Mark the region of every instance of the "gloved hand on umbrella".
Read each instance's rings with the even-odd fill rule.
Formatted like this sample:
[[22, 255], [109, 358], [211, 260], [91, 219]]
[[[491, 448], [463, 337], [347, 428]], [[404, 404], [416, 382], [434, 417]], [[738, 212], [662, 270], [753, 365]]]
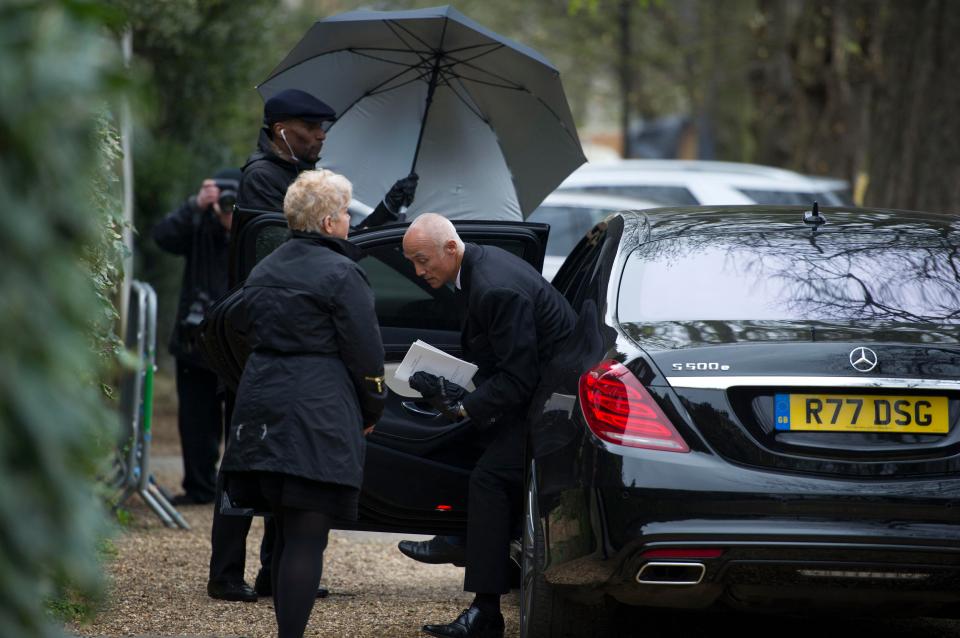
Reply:
[[402, 207], [408, 207], [414, 200], [419, 178], [416, 173], [411, 173], [410, 175], [395, 182], [385, 196], [383, 202], [391, 213], [399, 214]]
[[461, 402], [468, 392], [461, 386], [443, 378], [424, 371], [419, 371], [410, 376], [409, 383], [411, 388], [421, 393], [424, 399], [451, 421], [457, 421], [463, 418], [461, 414]]
[[419, 178], [415, 172], [397, 181], [374, 210], [362, 221], [357, 225], [355, 229], [364, 229], [391, 223], [400, 223], [405, 221], [405, 214], [400, 211], [403, 206], [409, 206], [413, 201]]

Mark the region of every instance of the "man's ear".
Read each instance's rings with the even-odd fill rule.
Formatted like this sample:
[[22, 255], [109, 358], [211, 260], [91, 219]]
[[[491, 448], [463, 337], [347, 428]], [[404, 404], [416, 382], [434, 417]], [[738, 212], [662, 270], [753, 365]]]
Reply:
[[457, 253], [457, 241], [450, 239], [452, 240], [447, 240], [444, 244], [444, 248], [445, 252], [452, 255]]

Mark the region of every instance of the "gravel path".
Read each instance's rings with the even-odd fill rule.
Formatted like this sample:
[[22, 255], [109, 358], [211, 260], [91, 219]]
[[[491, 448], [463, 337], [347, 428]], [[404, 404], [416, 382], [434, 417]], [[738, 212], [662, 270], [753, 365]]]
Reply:
[[[67, 630], [78, 636], [201, 636], [263, 638], [275, 636], [275, 620], [270, 597], [254, 603], [217, 602], [206, 595], [212, 513], [210, 505], [180, 508], [191, 527], [188, 531], [166, 528], [135, 495], [125, 504], [134, 521], [113, 540], [119, 554], [106, 565], [111, 590], [104, 608], [88, 625], [68, 625]], [[393, 637], [422, 636], [420, 625], [430, 622], [450, 622], [472, 599], [462, 591], [463, 569], [447, 565], [437, 566], [419, 564], [402, 556], [395, 547], [401, 535], [334, 531], [325, 554], [324, 582], [331, 589], [331, 597], [316, 601], [305, 636], [319, 637]], [[155, 417], [153, 471], [159, 483], [172, 492], [178, 492], [182, 474], [170, 381], [160, 378], [158, 385], [158, 401]], [[248, 537], [246, 578], [251, 585], [258, 569], [258, 549], [262, 531], [262, 519], [256, 519]], [[503, 598], [508, 636], [519, 637], [517, 594]]]

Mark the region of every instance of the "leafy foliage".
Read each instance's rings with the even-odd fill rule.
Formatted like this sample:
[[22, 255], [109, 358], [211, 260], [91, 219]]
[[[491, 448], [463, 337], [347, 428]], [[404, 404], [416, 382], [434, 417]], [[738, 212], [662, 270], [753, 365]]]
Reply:
[[42, 605], [55, 591], [58, 583], [69, 583], [78, 596], [93, 596], [101, 587], [96, 545], [104, 536], [106, 516], [94, 489], [94, 477], [105, 451], [113, 447], [114, 418], [96, 384], [117, 344], [112, 334], [115, 314], [110, 295], [119, 277], [115, 181], [103, 171], [117, 159], [116, 134], [108, 131], [103, 112], [109, 92], [115, 85], [115, 49], [101, 29], [111, 16], [96, 3], [76, 1], [12, 1], [0, 7], [0, 200], [2, 270], [0, 276], [0, 377], [0, 557], [0, 635], [9, 638], [55, 635]]
[[146, 99], [134, 136], [135, 220], [141, 233], [135, 240], [137, 278], [151, 282], [160, 298], [159, 334], [162, 340], [172, 327], [182, 260], [161, 252], [149, 238], [152, 225], [199, 188], [201, 181], [223, 167], [239, 167], [254, 148], [262, 115], [262, 101], [254, 89], [307, 26], [290, 24], [294, 16], [276, 0], [165, 0], [161, 2], [142, 0], [105, 0], [122, 13], [133, 32], [133, 47], [138, 69], [148, 80]]

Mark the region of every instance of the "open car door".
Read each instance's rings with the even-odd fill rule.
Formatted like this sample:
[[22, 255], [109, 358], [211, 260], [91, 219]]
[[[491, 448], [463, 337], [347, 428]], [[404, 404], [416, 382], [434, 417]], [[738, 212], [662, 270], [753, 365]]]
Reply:
[[[484, 442], [468, 421], [452, 425], [427, 404], [416, 399], [405, 383], [395, 381], [393, 374], [411, 344], [419, 338], [455, 356], [461, 356], [459, 309], [452, 290], [446, 287], [435, 290], [417, 277], [412, 264], [403, 256], [401, 243], [407, 224], [399, 224], [358, 231], [348, 238], [366, 252], [358, 264], [365, 270], [376, 299], [376, 310], [386, 354], [386, 376], [389, 392], [384, 415], [369, 438], [358, 522], [339, 525], [357, 529], [419, 533], [456, 533], [465, 531], [468, 475], [483, 450]], [[231, 253], [231, 275], [238, 285], [209, 311], [203, 329], [203, 351], [229, 389], [236, 389], [248, 352], [245, 336], [237, 331], [237, 313], [242, 311], [240, 285], [254, 266], [288, 237], [284, 216], [276, 213], [252, 213], [241, 209], [234, 214], [237, 231]], [[457, 221], [453, 223], [464, 242], [495, 245], [525, 259], [539, 271], [543, 263], [549, 227], [545, 224], [493, 221]]]

